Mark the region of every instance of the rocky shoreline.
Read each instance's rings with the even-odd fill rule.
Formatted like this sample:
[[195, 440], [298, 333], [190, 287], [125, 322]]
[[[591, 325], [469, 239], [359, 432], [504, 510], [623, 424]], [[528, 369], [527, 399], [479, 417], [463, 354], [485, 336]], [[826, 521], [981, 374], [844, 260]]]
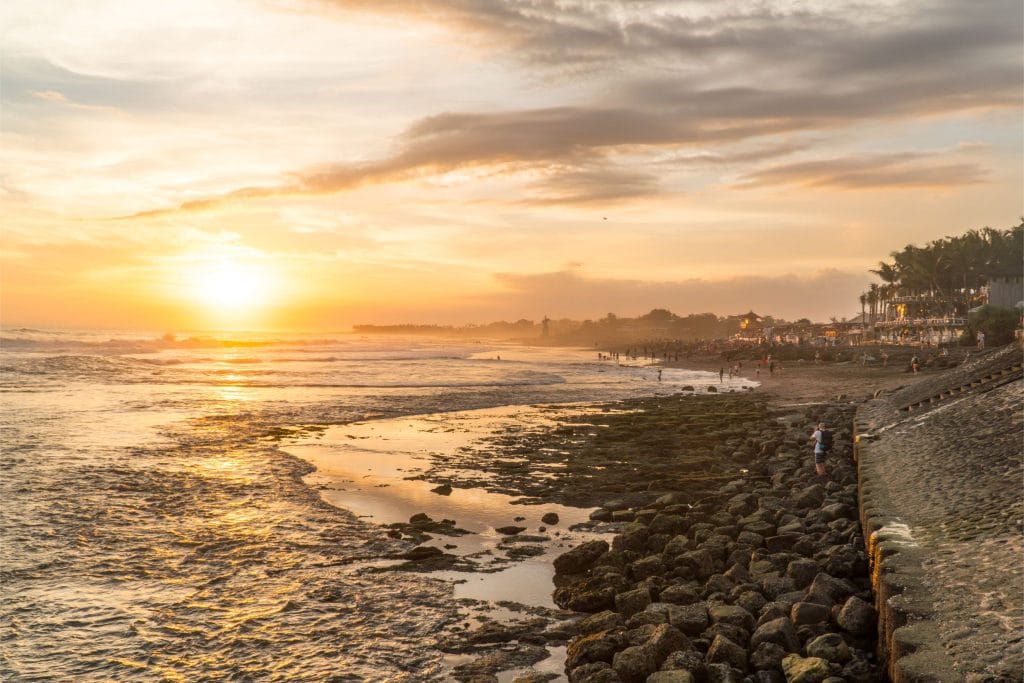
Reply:
[[[437, 643], [443, 651], [477, 654], [477, 658], [455, 668], [457, 681], [497, 681], [499, 672], [530, 665], [546, 656], [545, 648], [566, 646], [564, 675], [534, 670], [510, 679], [522, 683], [568, 678], [572, 683], [766, 681], [884, 681], [875, 658], [875, 616], [868, 563], [857, 513], [857, 484], [850, 429], [857, 403], [832, 395], [832, 400], [786, 404], [759, 391], [706, 396], [682, 395], [610, 404], [584, 420], [572, 419], [542, 433], [508, 434], [494, 440], [491, 461], [476, 463], [487, 486], [522, 492], [524, 502], [545, 500], [595, 507], [589, 527], [614, 532], [609, 541], [595, 540], [568, 550], [555, 560], [554, 608], [523, 622], [483, 624]], [[835, 428], [836, 446], [829, 460], [827, 481], [816, 477], [808, 438], [813, 424], [823, 420]], [[503, 453], [516, 455], [516, 465], [493, 466]], [[460, 470], [471, 471], [474, 463], [461, 462]]]
[[816, 480], [807, 445], [807, 426], [823, 418], [829, 424], [850, 425], [853, 407], [835, 404], [781, 417], [736, 445], [740, 454], [757, 455], [749, 461], [748, 472], [691, 504], [682, 494], [667, 494], [639, 509], [611, 503], [594, 513], [597, 519], [630, 519], [610, 545], [598, 540], [574, 549], [556, 560], [556, 604], [569, 610], [592, 613], [578, 622], [579, 632], [568, 645], [566, 669], [573, 683], [728, 681], [873, 681], [881, 678], [875, 660], [875, 616], [866, 554], [857, 518], [857, 490], [849, 427], [839, 428], [827, 483]]

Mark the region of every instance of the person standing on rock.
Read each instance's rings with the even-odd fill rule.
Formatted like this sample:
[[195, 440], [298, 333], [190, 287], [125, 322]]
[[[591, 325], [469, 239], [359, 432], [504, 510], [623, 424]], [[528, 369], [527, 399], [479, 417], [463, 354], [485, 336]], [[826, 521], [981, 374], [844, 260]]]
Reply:
[[826, 429], [825, 422], [820, 422], [810, 438], [814, 445], [814, 457], [816, 474], [820, 477], [826, 477], [827, 475], [824, 464], [827, 454], [831, 447], [832, 437], [830, 430]]

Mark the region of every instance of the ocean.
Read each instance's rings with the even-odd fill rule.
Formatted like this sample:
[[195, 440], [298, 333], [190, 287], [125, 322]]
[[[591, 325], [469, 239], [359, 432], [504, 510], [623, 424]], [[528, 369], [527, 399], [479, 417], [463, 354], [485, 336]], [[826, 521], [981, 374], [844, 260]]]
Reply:
[[[325, 447], [335, 463], [371, 470], [398, 450], [372, 431], [406, 417], [457, 413], [464, 424], [476, 423], [475, 412], [502, 407], [587, 403], [678, 392], [684, 385], [718, 384], [718, 376], [675, 369], [659, 371], [645, 360], [624, 364], [598, 359], [597, 350], [350, 335], [198, 335], [178, 338], [154, 333], [18, 329], [0, 330], [0, 522], [0, 678], [9, 681], [76, 680], [146, 680], [415, 681], [444, 680], [452, 662], [428, 646], [440, 631], [466, 622], [453, 575], [371, 571], [396, 545], [382, 530], [389, 514], [406, 515], [396, 498], [372, 498], [363, 511], [359, 490], [346, 497], [326, 483]], [[368, 447], [340, 452], [341, 429], [359, 429]], [[490, 522], [482, 518], [474, 532], [486, 538]], [[377, 487], [399, 489], [403, 474]], [[363, 476], [349, 470], [335, 482]], [[316, 459], [324, 472], [310, 472]]]

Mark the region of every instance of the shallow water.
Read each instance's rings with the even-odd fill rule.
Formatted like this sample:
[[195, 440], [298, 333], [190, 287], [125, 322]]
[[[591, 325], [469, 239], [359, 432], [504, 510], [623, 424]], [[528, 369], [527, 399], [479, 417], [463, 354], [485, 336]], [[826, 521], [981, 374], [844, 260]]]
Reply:
[[[387, 537], [377, 518], [363, 518], [328, 504], [303, 481], [310, 465], [280, 449], [312, 440], [310, 427], [502, 405], [605, 400], [672, 391], [701, 378], [668, 369], [659, 385], [648, 369], [599, 364], [589, 352], [395, 340], [300, 338], [245, 340], [208, 337], [176, 341], [138, 334], [3, 330], [0, 354], [0, 592], [0, 678], [7, 680], [442, 680], [446, 660], [428, 645], [464, 617], [450, 581], [424, 574], [371, 572], [373, 563], [408, 547]], [[470, 596], [475, 587], [468, 583], [457, 588]]]

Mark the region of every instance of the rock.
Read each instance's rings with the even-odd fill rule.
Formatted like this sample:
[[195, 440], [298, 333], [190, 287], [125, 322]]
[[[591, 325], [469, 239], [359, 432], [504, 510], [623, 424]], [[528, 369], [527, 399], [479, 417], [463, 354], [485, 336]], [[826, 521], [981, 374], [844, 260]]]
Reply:
[[808, 642], [806, 646], [806, 652], [809, 657], [818, 657], [833, 662], [844, 664], [851, 660], [851, 653], [849, 648], [841, 636], [836, 633], [826, 633]]
[[629, 573], [636, 579], [641, 581], [652, 576], [660, 576], [664, 574], [666, 570], [665, 566], [661, 559], [658, 555], [651, 555], [642, 558], [632, 563], [629, 567]]
[[679, 515], [660, 513], [655, 515], [649, 524], [651, 534], [666, 533], [674, 536], [685, 532], [687, 525], [686, 519]]
[[798, 626], [825, 622], [829, 621], [830, 611], [827, 606], [815, 603], [805, 602], [798, 602], [793, 605], [790, 613], [790, 617], [793, 623]]
[[703, 655], [695, 649], [677, 651], [670, 654], [663, 663], [661, 669], [663, 671], [685, 671], [690, 673], [694, 679], [700, 681], [706, 679], [706, 664]]
[[423, 561], [440, 557], [445, 554], [442, 549], [431, 546], [418, 546], [401, 555], [401, 558], [412, 561]]
[[599, 508], [590, 513], [589, 518], [590, 520], [595, 521], [607, 522], [611, 521], [612, 515], [612, 510], [605, 508]]
[[645, 550], [649, 532], [648, 527], [638, 524], [634, 524], [621, 532], [614, 537], [612, 543], [612, 549], [616, 552], [632, 551], [641, 552]]
[[632, 510], [627, 509], [625, 510], [617, 510], [611, 513], [611, 522], [633, 522], [636, 518], [636, 513]]
[[644, 683], [649, 675], [655, 672], [658, 668], [658, 664], [655, 660], [652, 652], [644, 646], [630, 646], [614, 654], [612, 665], [614, 669], [624, 683]]
[[441, 495], [447, 496], [451, 494], [453, 489], [451, 485], [446, 483], [431, 489], [431, 492]]
[[798, 491], [792, 498], [792, 502], [796, 507], [805, 509], [810, 508], [815, 508], [821, 505], [825, 497], [825, 490], [820, 484], [815, 484]]
[[787, 652], [798, 652], [800, 648], [800, 642], [797, 636], [796, 631], [791, 621], [786, 616], [765, 623], [758, 627], [751, 637], [750, 647], [756, 649], [762, 642], [772, 642], [778, 644]]
[[669, 623], [688, 636], [695, 637], [700, 635], [709, 625], [709, 619], [707, 611], [707, 604], [702, 601], [687, 605], [674, 605], [669, 612]]
[[776, 670], [781, 668], [781, 661], [787, 654], [783, 647], [775, 643], [769, 642], [763, 642], [753, 650], [750, 659], [750, 665], [757, 670]]
[[744, 677], [742, 672], [724, 663], [715, 663], [707, 665], [707, 679], [708, 683], [742, 683]]
[[696, 683], [694, 676], [688, 670], [674, 670], [670, 671], [657, 671], [652, 674], [646, 679], [646, 683]]
[[773, 669], [757, 670], [752, 677], [753, 683], [786, 683], [785, 678], [781, 672]]
[[700, 599], [699, 592], [689, 585], [679, 584], [674, 584], [662, 590], [660, 593], [659, 599], [664, 602], [680, 605], [686, 605], [698, 602]]
[[627, 618], [635, 614], [644, 610], [652, 602], [649, 590], [646, 588], [639, 588], [617, 594], [614, 599], [616, 611], [620, 613]]
[[785, 575], [793, 579], [796, 588], [804, 588], [811, 584], [816, 575], [820, 572], [821, 568], [815, 560], [801, 558], [792, 561], [788, 564]]
[[615, 671], [611, 668], [609, 663], [601, 662], [595, 662], [586, 664], [571, 670], [569, 677], [570, 683], [621, 683], [621, 680]]
[[783, 552], [789, 550], [798, 540], [802, 538], [802, 533], [794, 532], [787, 532], [774, 536], [770, 536], [765, 539], [765, 546], [768, 551], [772, 553]]
[[701, 548], [696, 550], [685, 553], [677, 557], [674, 562], [674, 566], [686, 568], [692, 572], [693, 577], [703, 581], [708, 579], [715, 572], [714, 559], [707, 549]]
[[706, 389], [708, 393], [717, 393], [718, 391], [716, 387], [712, 385], [708, 385]]
[[426, 522], [432, 522], [433, 520], [425, 513], [417, 513], [410, 517], [409, 522], [411, 524], [420, 524]]
[[667, 558], [672, 558], [689, 551], [693, 549], [693, 542], [686, 536], [681, 534], [673, 537], [667, 542], [662, 551], [663, 555]]
[[560, 519], [557, 513], [549, 512], [542, 516], [541, 520], [544, 524], [551, 525], [555, 525], [559, 523]]
[[597, 560], [608, 551], [609, 547], [605, 540], [594, 540], [582, 544], [556, 558], [553, 563], [556, 574], [576, 574], [581, 573], [592, 567]]
[[844, 604], [836, 619], [837, 624], [846, 631], [854, 635], [865, 636], [871, 634], [875, 626], [876, 614], [874, 607], [853, 595]]
[[599, 581], [583, 581], [569, 586], [559, 587], [554, 591], [553, 600], [559, 608], [577, 612], [587, 612], [594, 613], [614, 607], [617, 591], [615, 587]]
[[524, 527], [510, 525], [501, 527], [495, 529], [498, 533], [509, 536], [516, 535], [527, 529]]
[[686, 505], [689, 499], [688, 495], [681, 492], [671, 492], [661, 496], [656, 499], [656, 504], [665, 507], [672, 505]]
[[652, 653], [659, 666], [674, 651], [693, 648], [690, 641], [680, 630], [668, 624], [662, 624], [657, 626], [645, 644]]
[[742, 592], [736, 597], [734, 601], [736, 605], [746, 610], [752, 615], [759, 614], [760, 612], [767, 603], [767, 601], [760, 592], [753, 590], [747, 590]]
[[611, 663], [615, 653], [624, 647], [627, 643], [624, 633], [620, 631], [604, 631], [575, 639], [568, 644], [566, 656], [566, 670], [572, 670], [582, 665], [598, 662]]
[[577, 624], [577, 629], [580, 634], [592, 634], [597, 632], [611, 630], [623, 626], [624, 622], [622, 615], [610, 610], [605, 610], [594, 614], [592, 614], [580, 620]]
[[727, 638], [721, 635], [717, 635], [714, 639], [707, 653], [707, 661], [710, 663], [724, 663], [733, 668], [743, 671], [747, 670], [748, 658], [747, 653], [744, 648]]
[[752, 614], [741, 607], [732, 605], [715, 605], [708, 609], [709, 618], [712, 623], [728, 623], [739, 627], [749, 632], [754, 630], [755, 626], [755, 620]]
[[853, 516], [850, 507], [843, 503], [834, 503], [822, 507], [820, 512], [823, 518], [827, 521], [836, 520], [842, 518], [849, 518]]
[[828, 661], [815, 657], [805, 658], [792, 654], [785, 657], [782, 662], [782, 669], [788, 683], [821, 683], [829, 674]]
[[773, 600], [786, 593], [794, 591], [795, 585], [794, 581], [790, 577], [774, 576], [767, 576], [761, 580], [761, 592], [768, 598]]
[[848, 581], [836, 578], [826, 573], [822, 572], [816, 576], [807, 590], [808, 595], [817, 595], [827, 597], [831, 603], [837, 603], [841, 602], [848, 596], [856, 591], [856, 587]]

